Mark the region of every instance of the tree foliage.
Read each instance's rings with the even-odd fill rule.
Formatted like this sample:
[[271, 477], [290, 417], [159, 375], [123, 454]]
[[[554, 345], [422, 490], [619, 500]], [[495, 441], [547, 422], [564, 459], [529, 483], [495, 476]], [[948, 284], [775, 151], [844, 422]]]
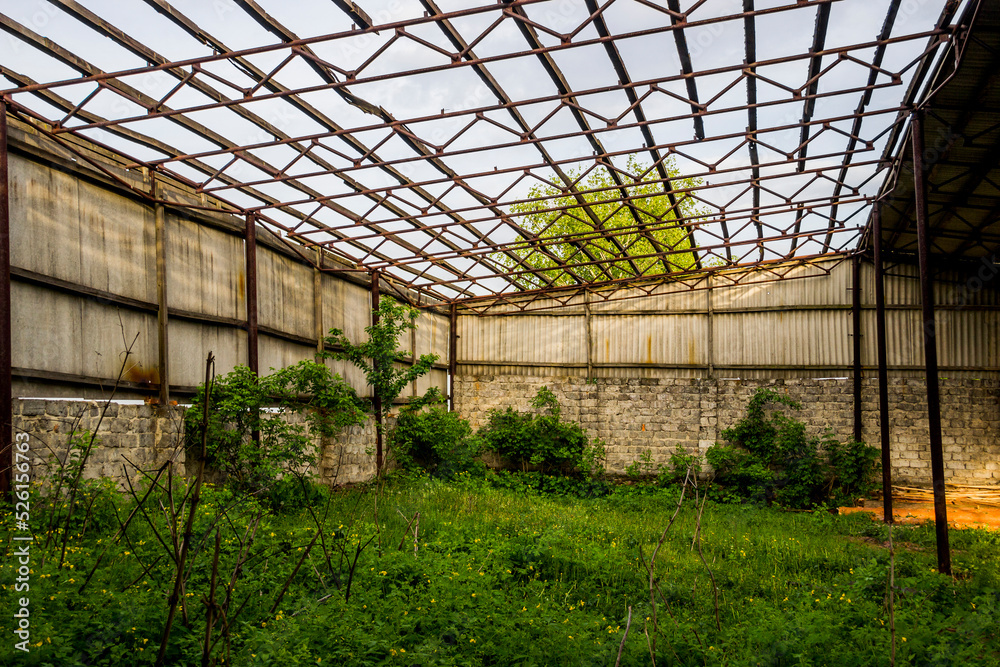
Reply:
[[605, 456], [605, 444], [598, 439], [590, 440], [582, 427], [575, 423], [562, 420], [561, 407], [556, 396], [546, 387], [541, 387], [530, 403], [535, 412], [519, 412], [510, 407], [503, 410], [495, 409], [490, 412], [488, 423], [479, 430], [478, 435], [486, 449], [493, 451], [523, 471], [532, 466], [546, 473], [578, 474], [590, 477], [600, 475], [603, 471], [603, 463]]
[[[372, 408], [378, 418], [378, 428], [384, 428], [385, 420], [395, 400], [407, 385], [430, 371], [439, 356], [432, 354], [425, 354], [416, 359], [412, 365], [408, 364], [409, 352], [397, 349], [399, 336], [406, 331], [416, 329], [415, 319], [420, 315], [417, 310], [390, 298], [381, 298], [377, 311], [373, 311], [377, 316], [377, 322], [365, 328], [369, 340], [356, 344], [351, 342], [340, 329], [333, 329], [325, 340], [327, 344], [340, 347], [342, 351], [329, 353], [328, 356], [349, 361], [364, 372], [367, 382], [373, 389], [374, 395], [380, 400], [378, 409]], [[433, 386], [420, 401], [431, 402], [440, 398], [440, 391]]]
[[853, 441], [842, 445], [830, 431], [822, 438], [808, 435], [805, 423], [791, 415], [775, 410], [768, 413], [769, 406], [783, 406], [790, 414], [801, 409], [800, 403], [769, 388], [759, 388], [749, 400], [745, 417], [721, 434], [730, 444], [716, 444], [706, 452], [707, 461], [714, 468], [717, 481], [741, 496], [761, 500], [772, 498], [789, 507], [806, 508], [830, 500], [841, 502], [853, 499], [852, 495], [869, 493], [874, 490], [879, 470], [878, 449]]
[[[303, 413], [315, 434], [331, 437], [347, 426], [363, 422], [364, 416], [361, 402], [352, 388], [323, 364], [312, 361], [303, 361], [260, 378], [246, 366], [237, 366], [233, 371], [211, 383], [210, 408], [208, 422], [207, 465], [222, 474], [233, 487], [244, 491], [259, 492], [264, 490], [284, 473], [301, 470], [313, 462], [312, 441], [303, 424], [290, 423], [285, 416], [290, 412]], [[202, 416], [206, 387], [201, 385], [185, 415], [185, 432], [189, 451], [200, 446], [202, 435]]]
[[[566, 183], [556, 175], [550, 183], [535, 186], [529, 191], [527, 200], [510, 206], [510, 211], [519, 225], [542, 240], [551, 239], [545, 246], [530, 245], [491, 255], [493, 260], [512, 271], [539, 270], [542, 276], [526, 273], [515, 275], [514, 279], [525, 289], [542, 287], [549, 282], [556, 286], [571, 285], [578, 281], [593, 282], [659, 275], [692, 269], [696, 264], [694, 252], [667, 253], [692, 249], [689, 224], [704, 213], [690, 192], [702, 184], [700, 180], [681, 178], [671, 159], [664, 160], [663, 165], [677, 194], [673, 206], [656, 169], [643, 165], [633, 156], [628, 159], [627, 169], [619, 172], [626, 185], [618, 188], [607, 168], [596, 168], [586, 173], [572, 173]], [[616, 232], [613, 238], [600, 237], [601, 230]], [[622, 189], [629, 200], [622, 202]]]

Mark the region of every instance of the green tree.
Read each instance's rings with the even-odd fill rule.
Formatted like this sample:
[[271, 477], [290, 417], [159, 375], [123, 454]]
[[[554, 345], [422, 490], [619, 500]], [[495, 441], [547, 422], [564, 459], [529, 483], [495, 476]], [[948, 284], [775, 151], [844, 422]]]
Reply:
[[[640, 163], [633, 155], [622, 175], [625, 184], [619, 189], [607, 168], [596, 168], [584, 176], [578, 172], [568, 175], [568, 183], [556, 175], [551, 182], [530, 188], [526, 201], [512, 205], [509, 212], [522, 228], [546, 241], [544, 247], [523, 244], [504, 253], [494, 253], [490, 258], [512, 271], [535, 269], [542, 275], [520, 274], [513, 278], [525, 289], [540, 288], [550, 282], [555, 286], [574, 285], [579, 280], [586, 283], [631, 278], [648, 277], [692, 269], [697, 263], [693, 252], [664, 253], [692, 248], [689, 226], [705, 213], [690, 192], [702, 184], [701, 180], [681, 178], [673, 161], [668, 158], [663, 164], [675, 192], [676, 207], [672, 205], [657, 171]], [[602, 231], [615, 233], [612, 238], [601, 237]], [[622, 189], [629, 201], [622, 201]]]
[[[366, 328], [368, 340], [359, 344], [352, 343], [340, 329], [332, 329], [329, 336], [325, 338], [327, 344], [340, 347], [342, 351], [326, 354], [335, 358], [348, 360], [365, 373], [366, 379], [373, 391], [372, 409], [376, 419], [376, 474], [381, 474], [383, 463], [382, 447], [386, 418], [395, 400], [409, 383], [429, 372], [439, 356], [432, 354], [421, 355], [412, 365], [405, 364], [411, 353], [397, 349], [399, 337], [402, 333], [416, 328], [414, 321], [420, 314], [417, 310], [388, 298], [382, 298], [374, 311], [375, 323]], [[423, 403], [437, 401], [440, 397], [440, 391], [433, 386], [419, 401]]]
[[[207, 462], [210, 467], [223, 474], [230, 485], [241, 491], [258, 492], [265, 490], [284, 474], [305, 469], [314, 462], [313, 442], [303, 425], [288, 423], [284, 412], [303, 412], [312, 426], [312, 433], [333, 437], [344, 427], [363, 422], [364, 418], [361, 402], [352, 388], [323, 364], [312, 361], [301, 362], [260, 378], [246, 366], [236, 366], [233, 371], [211, 383], [211, 397], [208, 423]], [[189, 453], [201, 445], [205, 385], [200, 385], [190, 407], [185, 414], [185, 432]]]

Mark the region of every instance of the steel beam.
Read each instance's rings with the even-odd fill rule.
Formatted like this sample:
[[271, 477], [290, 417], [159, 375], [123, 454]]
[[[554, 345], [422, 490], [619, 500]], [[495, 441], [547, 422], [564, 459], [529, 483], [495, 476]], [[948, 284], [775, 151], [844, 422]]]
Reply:
[[245, 297], [246, 309], [247, 349], [247, 365], [254, 374], [259, 374], [258, 339], [258, 304], [257, 259], [256, 224], [255, 216], [251, 214], [246, 216], [245, 239], [245, 255], [246, 293]]
[[853, 354], [853, 435], [856, 442], [863, 442], [862, 395], [862, 382], [863, 378], [862, 357], [861, 284], [861, 255], [855, 255], [852, 260], [852, 332]]
[[[168, 302], [167, 260], [166, 252], [167, 243], [164, 205], [157, 203], [154, 207], [156, 268], [157, 300], [157, 325], [159, 388], [159, 403], [164, 408], [169, 405], [170, 397], [169, 351], [168, 328], [169, 321]], [[152, 182], [154, 198], [159, 198], [158, 186], [154, 175]]]
[[879, 415], [882, 474], [883, 509], [883, 518], [886, 523], [893, 523], [891, 452], [888, 395], [888, 370], [886, 336], [886, 313], [884, 279], [884, 267], [882, 253], [881, 207], [878, 203], [873, 207], [872, 222], [872, 236], [874, 268], [875, 272], [874, 285], [876, 308], [876, 332], [877, 340]]
[[951, 563], [947, 519], [947, 511], [941, 427], [940, 400], [933, 288], [934, 278], [930, 255], [930, 242], [927, 215], [926, 191], [927, 187], [926, 176], [924, 133], [924, 111], [918, 110], [913, 113], [911, 122], [916, 222], [918, 241], [918, 256], [921, 291], [922, 317], [928, 410], [928, 430], [934, 498], [938, 564], [938, 570], [943, 574], [951, 574]]
[[4, 99], [0, 97], [0, 494], [9, 501], [12, 497], [13, 449], [12, 358], [10, 252], [9, 178], [7, 140], [7, 106]]
[[[382, 398], [377, 387], [372, 386], [372, 400], [376, 429], [376, 476], [381, 476], [383, 471], [383, 445]], [[373, 327], [379, 325], [380, 289], [380, 273], [374, 270], [371, 274], [370, 294], [371, 298], [371, 323]], [[373, 360], [373, 364], [378, 362]]]
[[317, 247], [316, 250], [315, 266], [313, 268], [313, 301], [314, 323], [314, 335], [316, 339], [316, 352], [318, 356], [323, 353], [325, 349], [325, 332], [323, 318], [322, 270], [324, 261], [324, 254], [322, 248]]
[[448, 371], [449, 383], [449, 405], [450, 411], [456, 411], [455, 398], [455, 385], [457, 366], [457, 306], [453, 303], [450, 308], [449, 345]]

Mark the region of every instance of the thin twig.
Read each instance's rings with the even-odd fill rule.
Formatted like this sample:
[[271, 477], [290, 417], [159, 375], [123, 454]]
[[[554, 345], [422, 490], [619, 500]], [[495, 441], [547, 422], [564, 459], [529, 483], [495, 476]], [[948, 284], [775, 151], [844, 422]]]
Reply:
[[632, 608], [630, 605], [628, 608], [628, 614], [626, 628], [622, 639], [619, 648], [615, 665], [615, 667], [619, 667], [621, 660], [623, 649], [629, 632], [631, 621], [632, 612]]
[[895, 663], [896, 649], [896, 637], [894, 621], [894, 547], [892, 531], [892, 522], [889, 523], [889, 555], [890, 559], [889, 576], [888, 607], [891, 642], [890, 667], [894, 667]]
[[[646, 638], [651, 660], [652, 667], [656, 667], [655, 657], [653, 651], [651, 641], [648, 632], [647, 624], [644, 620], [644, 634]], [[679, 657], [678, 662], [679, 664]]]
[[212, 645], [213, 644], [211, 640], [215, 621], [215, 614], [217, 609], [216, 598], [216, 591], [219, 559], [221, 548], [221, 531], [217, 529], [216, 533], [215, 550], [213, 559], [209, 597], [205, 600], [206, 608], [205, 633], [202, 658], [202, 667], [209, 667]]
[[[70, 496], [68, 502], [68, 510], [64, 525], [60, 557], [58, 562], [57, 569], [62, 569], [65, 559], [69, 534], [70, 522], [74, 512], [75, 501], [84, 469], [88, 458], [97, 440], [97, 433], [114, 398], [127, 369], [128, 360], [132, 353], [132, 349], [139, 336], [138, 331], [130, 344], [126, 343], [123, 360], [111, 394], [105, 402], [97, 423], [91, 434], [90, 439], [80, 459], [74, 480], [70, 489]], [[125, 343], [124, 325], [119, 315], [123, 339]]]
[[209, 401], [211, 394], [214, 363], [214, 355], [210, 351], [206, 361], [205, 397], [203, 409], [202, 438], [202, 444], [199, 460], [198, 471], [192, 495], [190, 508], [177, 565], [177, 573], [173, 590], [168, 600], [168, 615], [161, 639], [161, 643], [155, 665], [159, 667], [163, 666], [170, 634], [180, 592], [183, 584], [186, 558], [191, 539], [192, 531], [204, 476], [208, 434]]
[[[409, 532], [411, 526], [416, 519], [418, 521], [419, 513], [418, 511], [413, 518], [409, 519], [403, 535], [397, 549], [398, 551], [402, 551], [404, 545]], [[401, 515], [405, 521], [406, 517], [403, 515], [401, 511], [397, 509], [397, 513]]]
[[656, 634], [658, 630], [657, 610], [655, 598], [655, 561], [668, 533], [678, 516], [681, 508], [692, 472], [692, 468], [688, 467], [681, 489], [680, 495], [674, 512], [667, 525], [662, 532], [659, 540], [651, 555], [648, 570], [649, 576], [648, 585], [652, 610], [652, 619], [654, 627], [653, 648], [655, 652], [656, 645]]
[[698, 509], [696, 521], [695, 534], [695, 540], [699, 557], [709, 575], [712, 585], [714, 612], [717, 626], [717, 630], [721, 632], [721, 627], [718, 597], [718, 586], [712, 570], [706, 560], [702, 552], [701, 529], [701, 521], [704, 508], [708, 498], [707, 492]]
[[321, 535], [321, 531], [317, 531], [317, 533], [309, 544], [302, 556], [289, 576], [274, 602], [270, 610], [271, 615], [275, 612], [294, 578], [313, 547]]

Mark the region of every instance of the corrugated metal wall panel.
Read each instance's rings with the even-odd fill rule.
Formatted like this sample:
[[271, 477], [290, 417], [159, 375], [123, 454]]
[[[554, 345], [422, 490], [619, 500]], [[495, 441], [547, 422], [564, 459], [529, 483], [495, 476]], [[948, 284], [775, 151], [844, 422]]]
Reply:
[[841, 366], [851, 363], [851, 347], [849, 335], [851, 324], [850, 312], [842, 310], [826, 311], [790, 311], [716, 314], [714, 318], [715, 365], [733, 365], [762, 367], [798, 365], [807, 366]]
[[365, 287], [347, 282], [329, 274], [324, 274], [321, 279], [322, 290], [323, 322], [324, 331], [328, 333], [333, 328], [341, 329], [351, 342], [358, 343], [366, 339], [365, 328], [371, 324], [371, 292]]
[[334, 374], [338, 375], [348, 384], [361, 396], [368, 396], [370, 392], [364, 373], [358, 368], [350, 362], [342, 360], [327, 359], [325, 362]]
[[14, 282], [11, 287], [12, 366], [22, 368], [100, 378], [116, 379], [121, 368], [123, 352], [138, 334], [129, 363], [131, 370], [127, 379], [134, 381], [158, 381], [157, 363], [156, 316], [145, 313], [123, 309], [36, 286]]
[[543, 363], [586, 363], [586, 331], [585, 318], [581, 316], [525, 316], [485, 317], [463, 316], [459, 318], [458, 358], [464, 361], [493, 361]]
[[258, 341], [260, 375], [267, 375], [277, 370], [291, 366], [303, 360], [313, 360], [315, 353], [315, 347], [261, 334]]
[[[607, 313], [652, 311], [657, 312], [697, 311], [707, 309], [707, 298], [705, 290], [693, 289], [683, 284], [670, 284], [656, 288], [654, 296], [643, 296], [612, 301], [601, 301], [601, 294], [591, 295], [591, 309], [593, 313], [603, 312]], [[638, 290], [625, 290], [609, 294], [611, 298], [631, 297], [643, 293]], [[696, 283], [704, 286], [704, 279]]]
[[643, 367], [632, 367], [615, 367], [609, 368], [595, 367], [593, 373], [593, 377], [610, 378], [696, 378], [705, 376], [705, 369]]
[[472, 363], [459, 365], [459, 375], [517, 375], [547, 377], [558, 377], [565, 376], [586, 377], [586, 366], [571, 368], [557, 366], [513, 365], [483, 365]]
[[[813, 305], [847, 305], [851, 303], [848, 289], [851, 284], [851, 268], [849, 262], [826, 261], [812, 266], [797, 267], [788, 272], [789, 280], [730, 286], [726, 286], [728, 281], [722, 276], [714, 280], [713, 307], [718, 310]], [[768, 280], [768, 274], [762, 273], [759, 280]], [[820, 268], [826, 268], [830, 271], [829, 276]]]
[[[175, 320], [170, 322], [170, 354], [169, 365], [172, 385], [192, 387], [204, 382], [205, 362], [209, 350], [214, 352], [216, 375], [223, 375], [229, 372], [238, 364], [246, 365], [247, 361], [246, 333], [240, 329], [201, 324], [179, 320]], [[155, 319], [154, 324], [149, 330], [155, 333]]]
[[[886, 310], [886, 339], [887, 359], [889, 366], [914, 366], [923, 365], [923, 335], [920, 315], [919, 311], [905, 310]], [[874, 344], [874, 338], [870, 340], [872, 358], [877, 360]]]
[[448, 363], [449, 333], [450, 322], [449, 318], [424, 310], [415, 322], [417, 326], [416, 335], [416, 352], [417, 356], [425, 354], [437, 354], [439, 363]]
[[101, 290], [144, 301], [156, 301], [155, 230], [151, 208], [50, 167], [12, 153], [9, 157], [9, 202], [11, 218], [10, 245], [12, 266]]
[[258, 321], [260, 326], [265, 326], [303, 337], [313, 338], [315, 325], [313, 290], [313, 269], [288, 257], [266, 248], [260, 247], [257, 254], [258, 276]]
[[[243, 240], [234, 235], [174, 216], [166, 216], [168, 305], [172, 308], [222, 317], [244, 320], [246, 316], [245, 273], [245, 254]], [[153, 272], [155, 286], [155, 266]]]
[[[443, 395], [447, 396], [447, 372], [442, 370], [434, 369], [430, 373], [418, 379], [416, 383], [417, 390], [416, 394], [419, 396], [423, 395], [431, 386], [437, 386]], [[412, 393], [408, 390], [403, 392], [402, 397], [408, 397]]]
[[[887, 265], [885, 281], [885, 300], [887, 305], [920, 305], [920, 285], [917, 267], [905, 265]], [[869, 300], [869, 302], [874, 304], [874, 293]]]
[[629, 316], [595, 315], [592, 320], [593, 358], [594, 363], [669, 364], [707, 364], [707, 315], [633, 315]]
[[996, 311], [952, 310], [943, 310], [936, 313], [939, 365], [957, 367], [998, 368], [999, 364], [996, 333], [1000, 324], [1000, 314]]

